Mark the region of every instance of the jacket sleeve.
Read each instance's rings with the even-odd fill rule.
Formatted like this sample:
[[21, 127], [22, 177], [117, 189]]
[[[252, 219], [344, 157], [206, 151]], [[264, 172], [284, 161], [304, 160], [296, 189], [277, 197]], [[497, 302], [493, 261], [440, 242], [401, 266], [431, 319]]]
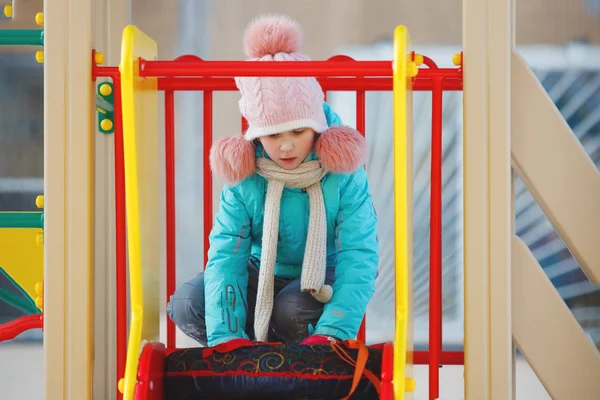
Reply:
[[209, 237], [210, 245], [207, 264], [204, 277], [205, 301], [205, 316], [208, 345], [213, 346], [237, 338], [249, 338], [244, 330], [246, 325], [247, 311], [248, 264], [250, 255], [251, 242], [250, 235], [250, 217], [239, 192], [239, 187], [230, 188], [226, 186], [222, 190], [219, 207], [214, 224]]
[[333, 297], [324, 307], [324, 311], [315, 329], [314, 334], [329, 335], [343, 340], [355, 338], [363, 318], [368, 303], [374, 292], [379, 259], [379, 247], [377, 235], [377, 218], [373, 205], [366, 174], [365, 169], [361, 167], [350, 178], [341, 191], [339, 212], [336, 221], [336, 234], [335, 241], [338, 248], [337, 260], [335, 268], [335, 281], [333, 285]]

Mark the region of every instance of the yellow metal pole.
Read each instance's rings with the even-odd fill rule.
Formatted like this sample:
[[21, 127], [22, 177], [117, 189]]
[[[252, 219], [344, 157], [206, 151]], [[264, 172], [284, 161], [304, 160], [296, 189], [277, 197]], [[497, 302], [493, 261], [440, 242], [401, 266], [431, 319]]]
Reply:
[[410, 308], [411, 304], [412, 266], [412, 146], [412, 78], [416, 76], [418, 72], [417, 66], [412, 57], [412, 47], [407, 28], [403, 26], [398, 26], [394, 33], [393, 90], [394, 112], [394, 134], [393, 138], [394, 160], [394, 223], [395, 263], [395, 325], [394, 348], [394, 369], [393, 373], [394, 395], [394, 400], [404, 400], [406, 392], [413, 392], [415, 388], [415, 381], [410, 377], [406, 377], [408, 369], [406, 364], [412, 364], [412, 345], [409, 349], [409, 329], [412, 329]]
[[155, 60], [157, 56], [157, 43], [134, 26], [127, 26], [123, 33], [120, 65], [125, 171], [127, 222], [131, 307], [131, 316], [129, 338], [127, 350], [125, 374], [123, 384], [119, 383], [119, 389], [123, 390], [124, 400], [133, 399], [142, 340], [155, 341], [159, 338], [159, 249], [158, 198], [159, 175], [158, 170], [158, 118], [153, 118], [158, 112], [157, 78], [139, 78], [139, 59]]

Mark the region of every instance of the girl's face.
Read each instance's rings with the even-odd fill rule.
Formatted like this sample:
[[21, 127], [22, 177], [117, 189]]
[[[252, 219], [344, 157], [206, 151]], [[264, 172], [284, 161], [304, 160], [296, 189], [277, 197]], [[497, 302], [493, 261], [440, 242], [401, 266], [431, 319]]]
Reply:
[[259, 139], [265, 150], [271, 159], [279, 166], [288, 170], [292, 170], [298, 167], [309, 155], [313, 147], [315, 135], [315, 131], [310, 128], [300, 128], [292, 131], [288, 131], [268, 136], [262, 137]]

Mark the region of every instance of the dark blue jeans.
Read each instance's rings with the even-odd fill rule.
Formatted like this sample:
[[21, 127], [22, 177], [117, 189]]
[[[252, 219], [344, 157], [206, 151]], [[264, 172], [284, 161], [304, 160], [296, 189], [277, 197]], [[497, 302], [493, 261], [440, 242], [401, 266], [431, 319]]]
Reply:
[[[314, 299], [310, 293], [301, 291], [300, 278], [292, 279], [284, 279], [276, 277], [274, 285], [275, 297], [269, 332], [269, 341], [280, 342], [299, 342], [309, 336], [309, 326], [315, 327], [323, 311], [323, 304]], [[203, 346], [207, 346], [207, 338], [205, 318], [204, 274], [202, 272], [178, 288], [170, 298], [167, 308], [167, 312], [170, 318], [183, 333], [197, 341]], [[258, 279], [258, 260], [254, 260], [249, 263], [248, 268], [249, 277], [247, 293], [248, 301], [248, 312], [245, 332], [251, 340], [255, 340], [253, 327]], [[326, 283], [332, 285], [334, 280], [334, 268], [327, 268], [326, 275]]]

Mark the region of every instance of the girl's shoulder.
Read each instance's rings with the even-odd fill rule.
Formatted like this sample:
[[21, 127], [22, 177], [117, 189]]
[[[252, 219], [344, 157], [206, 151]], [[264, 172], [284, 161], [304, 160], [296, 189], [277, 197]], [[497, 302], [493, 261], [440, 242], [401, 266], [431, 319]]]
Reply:
[[327, 179], [344, 186], [354, 181], [361, 182], [365, 182], [368, 180], [366, 172], [364, 166], [361, 165], [351, 172], [332, 173], [328, 173], [324, 179]]
[[368, 180], [366, 172], [362, 165], [352, 172], [346, 173], [328, 173], [323, 180], [324, 192], [326, 193], [331, 189], [335, 188], [335, 191], [339, 194], [343, 194], [349, 186], [357, 186], [361, 189], [368, 190]]
[[230, 190], [234, 192], [239, 200], [248, 208], [252, 208], [258, 204], [262, 204], [266, 195], [267, 187], [267, 183], [264, 178], [256, 173], [235, 184], [234, 185], [225, 185], [224, 189]]

